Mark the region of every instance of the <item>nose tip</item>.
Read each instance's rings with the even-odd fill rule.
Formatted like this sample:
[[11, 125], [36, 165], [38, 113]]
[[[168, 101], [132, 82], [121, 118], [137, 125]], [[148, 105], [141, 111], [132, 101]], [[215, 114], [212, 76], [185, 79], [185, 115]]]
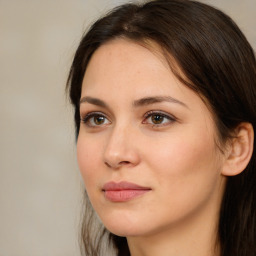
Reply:
[[131, 137], [131, 132], [129, 133], [130, 135], [129, 135], [125, 132], [117, 132], [113, 133], [108, 142], [105, 149], [104, 154], [104, 158], [103, 160], [106, 166], [113, 169], [118, 169], [122, 167], [123, 166], [134, 166], [138, 164], [140, 160], [137, 146], [134, 139], [133, 141]]
[[115, 150], [115, 154], [113, 151], [107, 150], [105, 153], [104, 161], [106, 165], [110, 168], [117, 169], [122, 167], [123, 166], [134, 166], [138, 164], [139, 160], [139, 158], [136, 152], [132, 149], [131, 148], [128, 150], [124, 148], [126, 146], [122, 145], [124, 146], [116, 147]]

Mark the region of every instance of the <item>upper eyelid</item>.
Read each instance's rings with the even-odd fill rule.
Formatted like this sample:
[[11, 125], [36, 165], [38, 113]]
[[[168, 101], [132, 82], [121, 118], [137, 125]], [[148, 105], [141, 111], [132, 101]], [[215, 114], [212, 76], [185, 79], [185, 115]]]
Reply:
[[80, 122], [84, 123], [87, 127], [95, 128], [99, 128], [104, 126], [105, 125], [107, 124], [94, 125], [91, 125], [90, 123], [90, 119], [94, 118], [96, 116], [101, 116], [105, 118], [109, 123], [108, 124], [111, 124], [111, 122], [108, 117], [104, 114], [100, 112], [96, 111], [94, 112], [90, 112], [84, 115], [85, 116], [81, 115], [80, 116]]
[[[157, 114], [161, 115], [172, 120], [178, 120], [176, 121], [180, 120], [175, 116], [174, 115], [162, 110], [149, 110], [151, 111], [147, 111], [144, 115], [143, 113], [143, 118], [146, 119], [152, 115]], [[109, 120], [110, 122], [110, 116], [101, 111], [89, 111], [89, 112], [82, 114], [84, 113], [80, 113], [80, 119], [83, 120], [87, 120], [91, 117], [95, 116], [96, 115], [103, 116]]]
[[89, 111], [85, 113], [81, 112], [83, 113], [80, 112], [80, 118], [86, 119], [84, 118], [90, 117], [96, 115], [103, 116], [107, 118], [108, 119], [109, 119], [108, 115], [100, 111]]
[[170, 117], [168, 118], [177, 120], [178, 118], [177, 119], [174, 115], [161, 110], [149, 110], [151, 111], [147, 111], [144, 115], [144, 118], [146, 118], [152, 115], [157, 114], [162, 115], [166, 117]]
[[114, 115], [114, 114], [112, 110], [109, 105], [108, 105], [103, 101], [97, 98], [85, 97], [86, 98], [83, 102], [83, 100], [80, 101], [80, 106], [79, 110], [80, 112], [80, 116], [84, 116], [88, 113], [101, 113], [108, 118], [109, 117], [113, 117]]

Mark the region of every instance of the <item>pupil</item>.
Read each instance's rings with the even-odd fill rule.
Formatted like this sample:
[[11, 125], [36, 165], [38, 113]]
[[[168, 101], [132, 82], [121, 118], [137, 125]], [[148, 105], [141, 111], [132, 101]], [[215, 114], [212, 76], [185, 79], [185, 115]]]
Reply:
[[104, 117], [100, 116], [96, 117], [94, 119], [95, 124], [99, 125], [103, 123], [104, 123]]
[[152, 120], [154, 124], [158, 124], [162, 123], [163, 119], [163, 116], [159, 115], [154, 115], [152, 118]]

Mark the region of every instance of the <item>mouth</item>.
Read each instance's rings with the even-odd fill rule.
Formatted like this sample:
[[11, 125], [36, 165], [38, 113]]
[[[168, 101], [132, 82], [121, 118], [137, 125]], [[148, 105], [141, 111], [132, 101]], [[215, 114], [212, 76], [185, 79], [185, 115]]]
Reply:
[[106, 183], [103, 187], [102, 192], [103, 190], [106, 199], [113, 202], [124, 202], [129, 201], [142, 195], [152, 190], [152, 189], [148, 187], [144, 187], [133, 183], [125, 182], [123, 182], [125, 181], [117, 183], [113, 182]]

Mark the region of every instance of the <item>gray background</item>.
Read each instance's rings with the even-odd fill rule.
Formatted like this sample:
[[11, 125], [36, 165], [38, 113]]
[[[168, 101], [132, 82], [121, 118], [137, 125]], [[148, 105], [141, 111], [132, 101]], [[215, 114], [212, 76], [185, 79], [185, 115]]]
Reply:
[[[74, 52], [84, 30], [94, 19], [116, 4], [128, 1], [93, 0], [0, 0], [0, 142], [0, 256], [70, 256], [79, 255], [77, 239], [82, 193], [83, 187], [76, 162], [75, 144], [72, 112], [65, 94], [65, 83], [68, 71]], [[209, 0], [204, 2], [209, 3], [222, 9], [234, 19], [247, 36], [252, 45], [256, 50], [256, 0]]]

